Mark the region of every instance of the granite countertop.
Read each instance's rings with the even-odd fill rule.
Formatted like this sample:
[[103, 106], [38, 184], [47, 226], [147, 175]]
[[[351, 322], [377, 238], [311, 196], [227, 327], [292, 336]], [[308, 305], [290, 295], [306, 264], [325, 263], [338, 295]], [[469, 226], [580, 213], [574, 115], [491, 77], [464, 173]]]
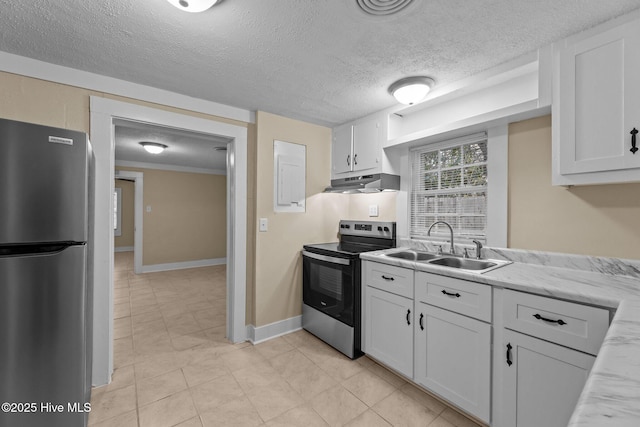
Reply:
[[579, 426], [595, 427], [614, 426], [640, 426], [640, 261], [558, 254], [528, 251], [491, 248], [483, 249], [485, 258], [513, 261], [512, 263], [482, 274], [384, 256], [384, 254], [406, 250], [433, 250], [424, 243], [409, 241], [406, 247], [364, 253], [359, 256], [364, 259], [477, 282], [499, 287], [603, 307], [616, 311], [569, 424], [570, 427]]

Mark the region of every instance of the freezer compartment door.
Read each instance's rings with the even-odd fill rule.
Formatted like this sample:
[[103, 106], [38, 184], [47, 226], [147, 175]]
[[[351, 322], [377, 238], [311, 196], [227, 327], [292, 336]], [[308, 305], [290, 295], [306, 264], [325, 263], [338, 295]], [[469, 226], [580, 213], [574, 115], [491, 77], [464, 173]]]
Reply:
[[88, 161], [89, 151], [87, 137], [84, 133], [0, 119], [0, 201], [0, 245], [8, 243], [16, 244], [38, 242], [69, 241], [87, 241], [87, 227]]
[[0, 412], [0, 426], [24, 427], [45, 426], [75, 427], [85, 425], [86, 417], [84, 402], [89, 395], [87, 387], [90, 365], [86, 359], [88, 340], [87, 318], [86, 259], [86, 246], [72, 246], [60, 252], [36, 256], [4, 257], [0, 259], [0, 402], [33, 405], [25, 411], [25, 406], [15, 408], [17, 412]]

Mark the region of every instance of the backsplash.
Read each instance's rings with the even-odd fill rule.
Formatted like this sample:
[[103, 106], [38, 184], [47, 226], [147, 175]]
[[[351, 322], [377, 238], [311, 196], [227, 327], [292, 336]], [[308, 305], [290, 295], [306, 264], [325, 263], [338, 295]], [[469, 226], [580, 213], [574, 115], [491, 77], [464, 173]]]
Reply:
[[[497, 259], [523, 263], [534, 264], [614, 275], [621, 275], [640, 279], [640, 261], [616, 258], [596, 257], [580, 255], [526, 250], [502, 248], [482, 247], [482, 258]], [[398, 238], [397, 247], [408, 247], [412, 249], [433, 252], [437, 251], [438, 246], [442, 245], [444, 250], [448, 252], [449, 244], [445, 242], [408, 239], [404, 238]], [[475, 245], [455, 244], [456, 254], [462, 254], [466, 247], [471, 256], [475, 258]]]

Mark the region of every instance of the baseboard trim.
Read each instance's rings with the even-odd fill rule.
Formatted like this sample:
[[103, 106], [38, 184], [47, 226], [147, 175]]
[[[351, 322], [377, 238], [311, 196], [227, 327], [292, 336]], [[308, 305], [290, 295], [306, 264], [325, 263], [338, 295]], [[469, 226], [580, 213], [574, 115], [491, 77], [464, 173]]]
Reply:
[[114, 248], [114, 252], [132, 252], [134, 251], [134, 247], [132, 246], [126, 246], [121, 247], [116, 247]]
[[142, 265], [142, 271], [144, 273], [157, 272], [182, 269], [194, 268], [218, 265], [226, 264], [226, 256], [225, 258], [209, 259], [190, 261], [173, 263], [169, 263], [149, 265]]
[[253, 325], [247, 325], [247, 336], [249, 341], [254, 345], [302, 329], [302, 315], [293, 317], [275, 322], [264, 326], [256, 327]]

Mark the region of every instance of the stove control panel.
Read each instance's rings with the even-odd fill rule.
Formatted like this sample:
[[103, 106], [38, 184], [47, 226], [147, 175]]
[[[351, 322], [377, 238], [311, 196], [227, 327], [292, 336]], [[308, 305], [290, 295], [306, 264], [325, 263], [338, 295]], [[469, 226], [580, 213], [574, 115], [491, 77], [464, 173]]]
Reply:
[[368, 221], [361, 221], [341, 220], [339, 224], [339, 233], [342, 235], [365, 236], [370, 237], [379, 237], [391, 239], [395, 239], [396, 235], [396, 222]]

